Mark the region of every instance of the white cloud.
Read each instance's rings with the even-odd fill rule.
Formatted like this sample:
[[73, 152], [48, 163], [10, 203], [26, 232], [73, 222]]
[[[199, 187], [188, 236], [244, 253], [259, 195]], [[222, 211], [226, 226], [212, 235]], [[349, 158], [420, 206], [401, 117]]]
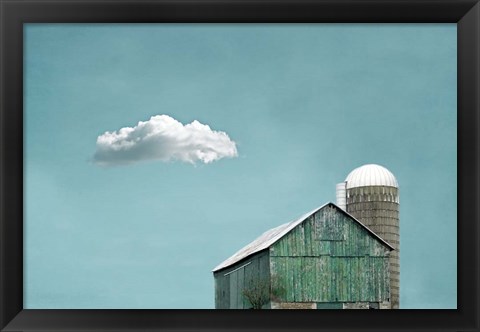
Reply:
[[144, 122], [140, 121], [134, 128], [126, 127], [114, 132], [106, 132], [97, 138], [96, 149], [93, 159], [95, 164], [103, 166], [112, 166], [130, 164], [142, 161], [157, 160], [165, 162], [176, 160], [194, 164], [198, 162], [209, 163], [227, 157], [237, 157], [236, 145], [225, 132], [212, 130], [208, 125], [202, 124], [196, 120], [188, 124], [184, 125], [170, 116], [164, 115], [157, 115]]

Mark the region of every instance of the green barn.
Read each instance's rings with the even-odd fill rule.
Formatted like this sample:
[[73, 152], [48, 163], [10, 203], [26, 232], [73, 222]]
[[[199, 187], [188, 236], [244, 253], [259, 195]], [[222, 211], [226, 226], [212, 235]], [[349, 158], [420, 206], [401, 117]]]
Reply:
[[351, 309], [390, 309], [389, 254], [394, 248], [355, 218], [331, 202], [295, 220], [268, 231], [220, 264], [213, 270], [215, 285], [215, 308], [220, 309]]

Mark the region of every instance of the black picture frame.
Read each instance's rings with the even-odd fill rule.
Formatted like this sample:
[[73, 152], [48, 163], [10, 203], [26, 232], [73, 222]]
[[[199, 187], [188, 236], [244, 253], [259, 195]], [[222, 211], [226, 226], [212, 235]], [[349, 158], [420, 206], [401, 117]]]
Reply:
[[[479, 331], [479, 291], [479, 131], [480, 7], [479, 0], [290, 0], [113, 0], [0, 0], [1, 28], [0, 196], [1, 229], [0, 256], [0, 331], [187, 331], [203, 330], [294, 331], [307, 330], [330, 331], [342, 330], [375, 331]], [[458, 31], [458, 199], [458, 310], [385, 310], [381, 311], [331, 310], [306, 311], [302, 310], [229, 311], [221, 310], [23, 310], [23, 34], [23, 24], [36, 22], [115, 23], [199, 22], [292, 23], [457, 23]], [[441, 243], [432, 243], [432, 250]]]

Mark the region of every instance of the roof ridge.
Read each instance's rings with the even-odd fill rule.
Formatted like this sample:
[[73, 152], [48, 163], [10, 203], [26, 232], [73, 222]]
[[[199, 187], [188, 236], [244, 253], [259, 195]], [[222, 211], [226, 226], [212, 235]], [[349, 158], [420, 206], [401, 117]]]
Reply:
[[[330, 204], [351, 218], [384, 244], [392, 250], [396, 249], [369, 228], [353, 216], [332, 202], [328, 202], [309, 212], [304, 214], [298, 218], [291, 221], [270, 229], [266, 231], [261, 235], [243, 247], [214, 268], [211, 272], [215, 272], [228, 267], [252, 255], [268, 248], [287, 234], [294, 228], [309, 217]], [[278, 233], [274, 231], [278, 229]]]

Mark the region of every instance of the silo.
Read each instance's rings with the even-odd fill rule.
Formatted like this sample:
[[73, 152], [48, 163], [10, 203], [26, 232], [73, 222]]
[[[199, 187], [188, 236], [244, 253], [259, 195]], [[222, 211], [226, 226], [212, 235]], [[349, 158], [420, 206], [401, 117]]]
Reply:
[[348, 175], [345, 181], [337, 185], [337, 204], [348, 212], [395, 248], [390, 255], [390, 299], [392, 309], [399, 309], [399, 286], [400, 266], [399, 255], [400, 251], [399, 226], [399, 190], [398, 183], [394, 175], [387, 169], [381, 166], [373, 164], [368, 164], [355, 169]]

